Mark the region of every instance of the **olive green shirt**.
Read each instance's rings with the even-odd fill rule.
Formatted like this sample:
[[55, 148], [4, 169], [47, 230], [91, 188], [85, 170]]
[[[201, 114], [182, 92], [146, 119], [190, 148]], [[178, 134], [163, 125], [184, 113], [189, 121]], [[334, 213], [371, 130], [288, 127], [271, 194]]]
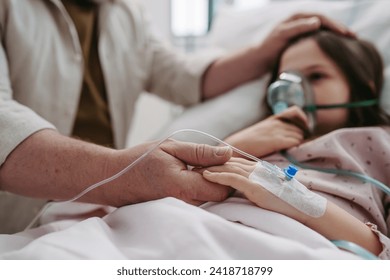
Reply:
[[77, 114], [74, 123], [72, 135], [78, 138], [101, 145], [113, 147], [114, 143], [107, 98], [103, 75], [99, 59], [98, 48], [98, 6], [95, 4], [79, 4], [73, 0], [63, 0], [64, 5], [76, 27], [83, 53], [84, 63], [84, 74], [83, 81]]

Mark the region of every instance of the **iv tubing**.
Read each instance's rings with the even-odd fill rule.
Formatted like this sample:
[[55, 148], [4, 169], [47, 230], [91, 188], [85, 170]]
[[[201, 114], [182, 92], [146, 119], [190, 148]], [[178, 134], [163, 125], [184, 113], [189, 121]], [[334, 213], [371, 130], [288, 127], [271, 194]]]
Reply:
[[179, 133], [186, 132], [193, 132], [202, 134], [209, 137], [218, 142], [225, 145], [230, 147], [234, 151], [255, 161], [259, 161], [261, 160], [245, 152], [240, 150], [221, 140], [216, 137], [209, 134], [205, 132], [199, 131], [192, 129], [183, 129], [174, 132], [165, 138], [161, 140], [155, 145], [141, 156], [131, 163], [126, 167], [119, 172], [112, 176], [99, 182], [92, 185], [71, 199], [65, 202], [72, 202], [80, 198], [89, 192], [98, 187], [102, 185], [110, 182], [116, 179], [121, 176], [132, 168], [141, 161], [148, 155], [157, 148], [164, 142], [175, 135]]

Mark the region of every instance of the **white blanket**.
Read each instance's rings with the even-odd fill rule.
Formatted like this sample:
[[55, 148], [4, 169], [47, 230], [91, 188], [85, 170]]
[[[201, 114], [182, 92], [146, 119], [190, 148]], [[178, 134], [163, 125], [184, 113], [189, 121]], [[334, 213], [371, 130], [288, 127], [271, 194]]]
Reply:
[[355, 255], [338, 249], [330, 242], [320, 235], [303, 225], [285, 216], [256, 207], [245, 199], [234, 197], [220, 203], [208, 203], [199, 208], [172, 198], [168, 198], [119, 208], [102, 218], [92, 217], [84, 220], [68, 219], [52, 222], [34, 229], [11, 235], [0, 235], [0, 259], [184, 259], [340, 259], [357, 259]]

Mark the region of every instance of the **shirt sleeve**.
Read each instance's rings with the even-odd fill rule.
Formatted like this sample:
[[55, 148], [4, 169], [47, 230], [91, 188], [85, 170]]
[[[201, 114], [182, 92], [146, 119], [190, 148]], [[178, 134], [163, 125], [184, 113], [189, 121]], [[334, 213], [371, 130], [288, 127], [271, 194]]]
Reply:
[[381, 259], [389, 260], [390, 258], [390, 239], [378, 230], [376, 225], [371, 223], [366, 223], [367, 227], [368, 225], [372, 231], [377, 235], [380, 242], [382, 246], [382, 250], [380, 254], [377, 256]]
[[145, 87], [147, 91], [155, 94], [169, 101], [186, 106], [194, 104], [200, 101], [202, 97], [201, 88], [203, 74], [212, 63], [225, 52], [220, 49], [211, 49], [194, 54], [187, 54], [179, 50], [174, 48], [167, 42], [158, 37], [149, 27], [148, 21], [143, 15], [143, 21], [142, 28], [144, 29], [145, 39], [143, 54], [148, 72], [148, 78]]
[[384, 203], [385, 211], [385, 213], [388, 215], [384, 218], [386, 219], [387, 227], [389, 232], [388, 233], [389, 238], [390, 236], [390, 212], [389, 214], [390, 210], [390, 195], [386, 195]]
[[32, 134], [40, 130], [47, 128], [54, 129], [54, 126], [39, 116], [33, 111], [27, 107], [17, 102], [13, 98], [12, 88], [9, 76], [8, 63], [5, 50], [4, 50], [3, 45], [0, 45], [0, 148], [0, 166], [4, 163], [8, 155], [24, 140]]

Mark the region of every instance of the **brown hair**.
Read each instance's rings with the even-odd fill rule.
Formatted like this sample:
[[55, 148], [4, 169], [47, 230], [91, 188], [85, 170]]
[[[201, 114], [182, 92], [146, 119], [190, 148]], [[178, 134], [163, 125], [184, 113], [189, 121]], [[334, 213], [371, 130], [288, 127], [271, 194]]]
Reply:
[[[277, 79], [279, 72], [280, 59], [286, 49], [300, 41], [307, 38], [313, 39], [318, 45], [325, 55], [329, 57], [339, 68], [344, 75], [350, 87], [351, 93], [351, 98], [350, 102], [362, 101], [376, 98], [379, 100], [383, 85], [384, 80], [383, 71], [384, 66], [381, 56], [373, 44], [364, 40], [342, 36], [326, 30], [322, 30], [312, 33], [305, 34], [291, 41], [280, 54], [273, 69], [270, 84]], [[371, 106], [349, 109], [349, 116], [347, 126], [352, 127], [390, 124], [390, 117], [380, 108], [379, 104]]]

